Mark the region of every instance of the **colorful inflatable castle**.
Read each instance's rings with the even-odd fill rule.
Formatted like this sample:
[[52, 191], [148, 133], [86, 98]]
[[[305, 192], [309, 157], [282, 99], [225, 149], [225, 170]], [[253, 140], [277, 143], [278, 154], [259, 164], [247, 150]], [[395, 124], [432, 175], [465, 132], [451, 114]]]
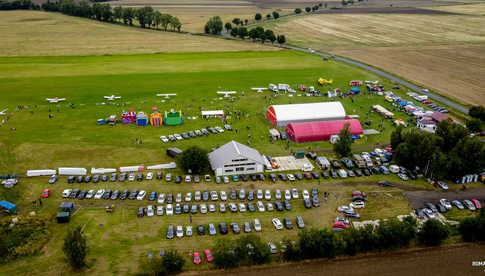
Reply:
[[146, 126], [148, 123], [148, 119], [147, 115], [143, 112], [138, 112], [138, 114], [136, 116], [136, 122], [137, 126]]
[[150, 124], [153, 126], [160, 126], [162, 122], [162, 116], [156, 107], [153, 107], [153, 111], [150, 116]]
[[166, 125], [170, 126], [181, 125], [183, 122], [182, 111], [177, 111], [176, 113], [173, 109], [169, 112], [165, 111], [164, 117], [163, 120], [163, 124]]
[[121, 122], [124, 124], [135, 123], [136, 121], [136, 114], [132, 108], [129, 112], [123, 111], [121, 117]]

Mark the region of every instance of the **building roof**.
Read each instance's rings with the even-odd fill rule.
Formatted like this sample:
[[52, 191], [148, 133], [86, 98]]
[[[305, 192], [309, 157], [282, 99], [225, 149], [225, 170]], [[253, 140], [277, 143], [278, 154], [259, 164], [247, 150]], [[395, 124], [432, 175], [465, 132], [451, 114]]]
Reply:
[[353, 119], [349, 119], [345, 120], [325, 121], [312, 122], [298, 123], [294, 123], [288, 124], [286, 130], [289, 135], [290, 139], [298, 143], [305, 142], [318, 141], [325, 140], [329, 140], [332, 135], [337, 135], [344, 128], [346, 124], [349, 124], [349, 130], [351, 134], [355, 136], [363, 134], [363, 129], [359, 120]]
[[234, 159], [240, 156], [243, 156], [250, 160], [265, 165], [262, 157], [258, 151], [254, 149], [242, 144], [235, 141], [231, 141], [220, 147], [209, 154], [210, 163], [213, 170], [217, 168], [222, 167], [229, 162]]
[[447, 120], [448, 118], [448, 116], [438, 111], [437, 111], [432, 114], [432, 118], [438, 122], [440, 122], [444, 120]]
[[344, 119], [346, 115], [345, 110], [343, 106], [340, 102], [318, 102], [314, 103], [298, 104], [277, 105], [273, 105], [268, 108], [268, 112], [274, 115], [277, 122], [277, 125], [282, 126], [287, 125], [283, 122], [293, 122], [314, 121], [333, 120]]

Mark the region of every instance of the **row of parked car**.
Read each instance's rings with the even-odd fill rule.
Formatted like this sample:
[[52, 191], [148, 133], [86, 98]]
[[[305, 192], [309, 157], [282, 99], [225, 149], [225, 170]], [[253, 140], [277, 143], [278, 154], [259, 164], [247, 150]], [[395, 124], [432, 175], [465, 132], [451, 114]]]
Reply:
[[337, 211], [344, 214], [345, 218], [337, 217], [333, 224], [333, 228], [335, 232], [341, 231], [350, 227], [349, 218], [359, 219], [361, 215], [357, 213], [355, 209], [364, 208], [366, 204], [367, 200], [367, 195], [365, 192], [357, 191], [352, 191], [352, 199], [350, 205], [342, 205], [337, 208]]
[[[180, 226], [169, 225], [167, 230], [166, 239], [173, 239], [174, 237], [181, 238], [185, 236], [190, 237], [194, 235], [194, 231], [192, 226], [188, 226], [184, 227], [179, 225]], [[203, 236], [207, 234], [213, 236], [217, 235], [217, 231], [216, 227], [214, 223], [210, 223], [207, 225], [198, 225], [196, 228], [197, 233], [199, 236]], [[253, 231], [260, 232], [262, 231], [262, 226], [259, 219], [254, 219], [252, 225], [248, 220], [242, 224], [243, 230], [245, 233], [249, 233]], [[224, 235], [229, 232], [229, 228], [227, 223], [223, 222], [218, 224], [219, 233]], [[238, 223], [233, 222], [229, 224], [232, 230], [235, 234], [239, 234], [242, 231]]]
[[467, 199], [462, 201], [458, 200], [454, 200], [450, 202], [449, 200], [443, 198], [436, 204], [429, 202], [424, 203], [425, 208], [416, 208], [415, 211], [416, 214], [419, 219], [423, 219], [426, 217], [432, 219], [436, 218], [436, 213], [445, 213], [451, 210], [453, 206], [460, 210], [467, 209], [473, 211], [478, 210], [482, 208], [481, 202], [477, 199], [473, 199], [469, 200]]
[[199, 130], [199, 129], [192, 131], [185, 132], [180, 134], [176, 133], [172, 135], [164, 136], [160, 136], [160, 140], [165, 143], [170, 142], [168, 141], [173, 142], [182, 140], [187, 139], [203, 136], [207, 136], [211, 133], [214, 134], [223, 133], [224, 129], [229, 131], [233, 130], [231, 126], [227, 124], [223, 126], [225, 127], [224, 128], [217, 126], [214, 127], [208, 126]]
[[[122, 200], [131, 199], [144, 200], [147, 195], [149, 201], [157, 201], [158, 204], [164, 204], [165, 202], [169, 204], [176, 203], [196, 201], [216, 201], [238, 200], [247, 200], [252, 201], [256, 199], [261, 200], [265, 199], [269, 201], [273, 198], [273, 192], [269, 189], [264, 190], [260, 189], [247, 191], [244, 189], [232, 189], [230, 193], [226, 193], [226, 191], [211, 191], [205, 190], [203, 191], [187, 192], [184, 198], [181, 192], [174, 195], [171, 193], [162, 193], [152, 192], [149, 194], [145, 191], [135, 189], [131, 191], [127, 189], [123, 190], [109, 190], [101, 189], [97, 190], [65, 189], [62, 194], [62, 198], [83, 199], [101, 199]], [[274, 192], [274, 198], [278, 200], [285, 199], [285, 200], [300, 199], [300, 193], [297, 188], [283, 190], [277, 189]], [[318, 188], [314, 187], [311, 191], [312, 201], [319, 203], [318, 198]], [[310, 192], [306, 189], [301, 192], [302, 199], [306, 200], [310, 200]]]

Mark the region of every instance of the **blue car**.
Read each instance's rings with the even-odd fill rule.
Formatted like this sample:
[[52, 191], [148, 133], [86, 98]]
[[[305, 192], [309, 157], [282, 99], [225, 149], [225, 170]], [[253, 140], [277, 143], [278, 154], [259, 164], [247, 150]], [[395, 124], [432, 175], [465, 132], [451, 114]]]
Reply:
[[239, 179], [238, 175], [233, 175], [232, 178], [233, 182], [238, 182], [239, 180]]
[[149, 200], [152, 201], [154, 201], [157, 197], [157, 193], [155, 192], [151, 192], [150, 197], [149, 195]]
[[379, 169], [382, 174], [387, 175], [389, 174], [389, 170], [384, 166], [381, 166]]

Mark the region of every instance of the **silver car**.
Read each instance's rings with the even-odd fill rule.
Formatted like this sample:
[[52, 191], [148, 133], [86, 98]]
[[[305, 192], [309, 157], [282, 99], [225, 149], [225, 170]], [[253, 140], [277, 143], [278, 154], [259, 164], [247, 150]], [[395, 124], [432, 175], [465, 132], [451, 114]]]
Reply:
[[208, 226], [209, 234], [210, 235], [214, 236], [215, 235], [217, 234], [216, 229], [214, 225], [215, 224], [210, 223]]

